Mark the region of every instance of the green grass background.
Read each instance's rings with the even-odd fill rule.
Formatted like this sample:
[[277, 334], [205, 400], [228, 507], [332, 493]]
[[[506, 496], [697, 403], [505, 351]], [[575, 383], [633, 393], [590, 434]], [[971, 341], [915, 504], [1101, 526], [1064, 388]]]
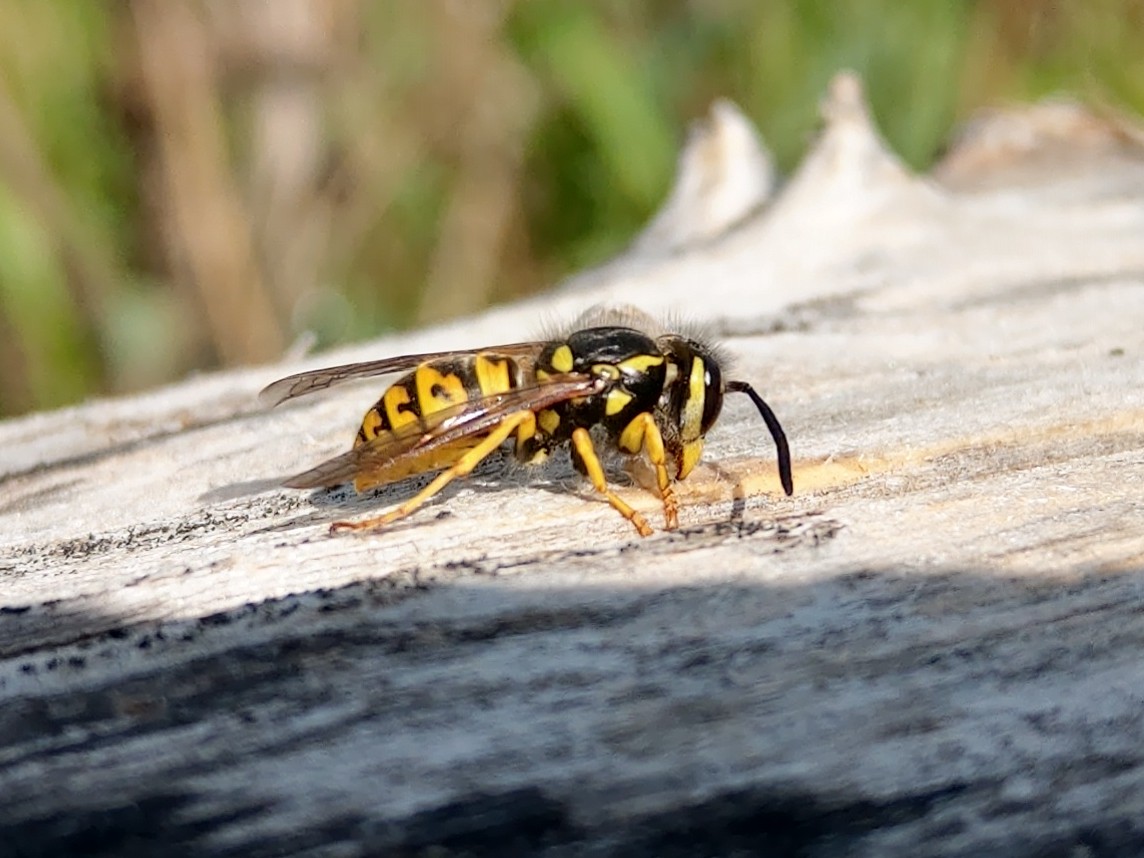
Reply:
[[817, 105], [832, 75], [846, 67], [860, 72], [880, 128], [907, 163], [924, 170], [958, 122], [980, 107], [1060, 95], [1144, 113], [1144, 2], [1133, 0], [977, 1], [667, 0], [376, 0], [0, 0], [0, 417], [149, 386], [201, 369], [272, 360], [306, 330], [323, 346], [463, 313], [537, 290], [620, 250], [663, 200], [686, 127], [718, 97], [731, 98], [755, 121], [784, 171], [795, 166], [815, 132]]

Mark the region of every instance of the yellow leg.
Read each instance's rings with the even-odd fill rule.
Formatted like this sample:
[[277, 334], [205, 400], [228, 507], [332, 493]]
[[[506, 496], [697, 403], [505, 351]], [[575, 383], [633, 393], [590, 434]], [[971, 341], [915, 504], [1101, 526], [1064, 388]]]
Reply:
[[453, 465], [441, 473], [413, 498], [383, 514], [359, 521], [336, 521], [330, 527], [331, 532], [376, 529], [406, 517], [438, 493], [454, 479], [468, 475], [479, 463], [496, 450], [521, 426], [536, 418], [531, 411], [521, 411], [509, 415], [482, 441], [466, 453]]
[[[672, 482], [666, 467], [666, 454], [662, 436], [651, 414], [644, 413], [637, 416], [632, 422], [641, 424], [635, 428], [636, 437], [642, 437], [642, 448], [655, 469], [658, 487], [664, 508], [665, 528], [672, 531], [678, 527], [678, 503], [672, 487]], [[629, 426], [624, 432], [632, 431], [633, 427]]]
[[604, 472], [587, 430], [583, 428], [573, 430], [572, 441], [574, 447], [585, 467], [588, 476], [596, 490], [603, 494], [610, 504], [615, 509], [635, 526], [641, 536], [650, 536], [653, 531], [642, 516], [608, 488]]

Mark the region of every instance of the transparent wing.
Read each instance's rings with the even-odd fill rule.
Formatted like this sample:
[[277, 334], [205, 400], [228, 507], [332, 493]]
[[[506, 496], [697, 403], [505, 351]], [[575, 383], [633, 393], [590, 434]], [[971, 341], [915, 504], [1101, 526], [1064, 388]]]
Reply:
[[424, 422], [408, 423], [396, 432], [383, 434], [311, 469], [289, 478], [283, 485], [295, 488], [311, 488], [336, 485], [351, 479], [370, 485], [378, 485], [435, 467], [446, 467], [469, 447], [464, 441], [492, 429], [508, 415], [521, 411], [537, 411], [571, 399], [600, 393], [605, 383], [602, 379], [571, 373], [552, 376], [542, 384], [464, 402], [435, 413]]
[[497, 346], [477, 350], [440, 352], [406, 355], [373, 361], [348, 364], [303, 372], [273, 382], [260, 392], [259, 399], [268, 406], [275, 406], [291, 399], [330, 388], [348, 381], [378, 376], [412, 369], [422, 363], [450, 358], [460, 358], [478, 353], [493, 356], [503, 356], [519, 360], [537, 357], [545, 344], [541, 342], [527, 342]]

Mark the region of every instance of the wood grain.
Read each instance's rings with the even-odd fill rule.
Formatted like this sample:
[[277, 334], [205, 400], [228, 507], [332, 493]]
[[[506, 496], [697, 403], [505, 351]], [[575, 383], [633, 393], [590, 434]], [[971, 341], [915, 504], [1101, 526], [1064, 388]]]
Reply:
[[[841, 76], [826, 100], [824, 134], [777, 196], [766, 158], [725, 103], [693, 140], [671, 205], [628, 254], [537, 299], [458, 322], [293, 363], [204, 377], [135, 398], [98, 402], [0, 423], [0, 855], [137, 855], [1126, 855], [1144, 852], [1144, 151], [1130, 123], [1056, 105], [997, 114], [960, 141], [932, 176], [913, 176], [876, 136], [854, 78]], [[415, 484], [370, 493], [283, 491], [275, 481], [346, 447], [378, 385], [351, 386], [264, 413], [254, 395], [269, 380], [310, 366], [531, 337], [545, 318], [569, 318], [597, 301], [631, 302], [653, 312], [683, 311], [721, 334], [737, 367], [779, 413], [795, 453], [795, 497], [780, 495], [768, 433], [746, 398], [730, 398], [701, 468], [679, 487], [682, 529], [641, 540], [561, 464], [537, 476], [490, 465], [382, 536], [327, 537], [327, 524], [410, 496]], [[658, 527], [660, 502], [634, 485], [622, 493]], [[718, 177], [745, 183], [740, 199]]]

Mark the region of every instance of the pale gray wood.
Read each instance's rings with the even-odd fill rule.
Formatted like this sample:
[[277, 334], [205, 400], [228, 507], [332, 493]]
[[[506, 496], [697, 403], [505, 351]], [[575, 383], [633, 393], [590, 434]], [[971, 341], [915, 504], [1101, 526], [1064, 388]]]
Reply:
[[[1138, 132], [1126, 123], [1057, 104], [1002, 113], [976, 127], [930, 176], [913, 176], [876, 136], [854, 78], [841, 76], [825, 103], [826, 128], [795, 176], [773, 197], [764, 148], [743, 144], [741, 117], [722, 106], [682, 159], [679, 187], [726, 230], [660, 218], [628, 254], [546, 296], [456, 323], [282, 365], [206, 376], [137, 397], [97, 402], [0, 423], [0, 854], [51, 854], [89, 844], [97, 854], [423, 854], [525, 854], [1106, 855], [1144, 852], [1144, 366], [1144, 160]], [[599, 301], [630, 302], [654, 312], [682, 311], [722, 334], [739, 376], [755, 384], [782, 418], [795, 453], [795, 498], [778, 493], [771, 439], [745, 398], [730, 398], [701, 468], [681, 486], [682, 530], [642, 540], [612, 511], [572, 484], [566, 464], [537, 477], [490, 466], [384, 536], [328, 538], [327, 524], [409, 495], [404, 485], [364, 498], [276, 489], [276, 480], [343, 449], [380, 384], [355, 385], [264, 413], [254, 398], [262, 384], [300, 368], [425, 349], [517, 340]], [[658, 500], [633, 486], [623, 493], [658, 524]], [[719, 180], [755, 175], [741, 198]]]

